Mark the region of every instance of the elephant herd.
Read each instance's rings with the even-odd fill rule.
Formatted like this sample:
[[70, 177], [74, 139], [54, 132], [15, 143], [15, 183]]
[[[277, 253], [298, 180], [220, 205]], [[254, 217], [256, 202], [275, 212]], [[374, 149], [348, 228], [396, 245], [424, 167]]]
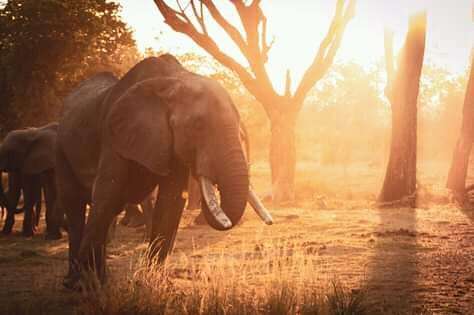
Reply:
[[[246, 141], [247, 137], [236, 108], [227, 92], [214, 80], [189, 72], [171, 55], [167, 54], [157, 57], [149, 57], [138, 63], [120, 79], [109, 73], [100, 73], [80, 83], [64, 100], [63, 112], [58, 122], [43, 127], [12, 131], [5, 138], [0, 147], [0, 171], [8, 173], [8, 191], [0, 190], [0, 206], [8, 209], [2, 233], [11, 234], [16, 214], [24, 211], [23, 234], [30, 237], [34, 232], [40, 216], [42, 191], [46, 207], [46, 239], [60, 239], [62, 226], [69, 232], [69, 270], [63, 284], [67, 287], [75, 289], [84, 271], [94, 271], [101, 281], [105, 281], [105, 254], [107, 234], [117, 215], [125, 208], [130, 210], [141, 202], [147, 219], [150, 241], [149, 258], [162, 262], [171, 251], [185, 203], [184, 193], [187, 189], [192, 200], [202, 198], [201, 207], [203, 215], [210, 226], [218, 230], [228, 230], [239, 222], [248, 201], [265, 223], [272, 224], [272, 218], [250, 187]], [[18, 208], [21, 191], [23, 195], [23, 208]], [[87, 206], [90, 210], [86, 217]]]

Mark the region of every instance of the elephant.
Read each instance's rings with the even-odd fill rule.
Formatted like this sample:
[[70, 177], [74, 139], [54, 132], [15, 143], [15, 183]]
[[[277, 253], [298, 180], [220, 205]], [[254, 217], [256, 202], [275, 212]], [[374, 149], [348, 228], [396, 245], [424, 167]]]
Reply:
[[[8, 194], [3, 193], [3, 186], [0, 195], [4, 196], [7, 213], [3, 230], [3, 234], [10, 234], [15, 221], [15, 214], [24, 211], [24, 217], [22, 234], [28, 237], [34, 235], [34, 227], [39, 217], [39, 210], [41, 206], [41, 189], [44, 191], [46, 207], [46, 239], [58, 239], [62, 236], [59, 228], [60, 222], [55, 210], [56, 190], [54, 166], [55, 162], [57, 123], [53, 123], [37, 128], [30, 128], [12, 131], [8, 133], [0, 147], [0, 171], [8, 172]], [[16, 209], [22, 192], [24, 205], [22, 210]], [[36, 221], [33, 209], [36, 205]]]
[[[34, 224], [34, 230], [39, 224], [41, 216], [42, 202], [41, 193], [42, 189], [44, 191], [43, 187], [41, 187], [41, 183], [35, 183], [36, 186], [33, 190], [37, 192], [31, 202], [34, 206], [34, 210], [32, 215]], [[3, 219], [4, 214], [3, 212], [9, 207], [9, 203], [8, 199], [15, 199], [14, 194], [15, 189], [11, 189], [5, 193], [2, 184], [0, 187], [0, 206], [2, 213], [0, 214], [0, 218]], [[11, 183], [20, 183], [21, 181], [20, 174], [17, 172], [11, 172], [7, 175]], [[23, 199], [23, 208], [17, 208], [13, 205], [13, 209], [16, 209], [13, 214], [18, 214], [24, 212], [25, 208], [25, 204]], [[16, 185], [11, 185], [14, 187]]]
[[[63, 284], [68, 288], [76, 288], [84, 271], [94, 273], [102, 283], [106, 280], [106, 244], [108, 228], [126, 203], [139, 203], [158, 185], [159, 189], [152, 216], [152, 228], [149, 246], [149, 260], [162, 263], [171, 251], [185, 203], [183, 195], [190, 174], [198, 179], [203, 197], [203, 212], [209, 225], [218, 230], [227, 230], [235, 226], [243, 214], [249, 193], [249, 180], [247, 164], [239, 139], [239, 115], [230, 97], [222, 86], [214, 80], [189, 72], [171, 55], [165, 54], [158, 57], [148, 57], [134, 66], [119, 80], [110, 73], [100, 73], [82, 82], [64, 100], [65, 112], [59, 123], [56, 161], [58, 202], [65, 211], [69, 230], [69, 270]], [[93, 205], [85, 224], [85, 206], [88, 202]], [[219, 203], [214, 185], [218, 186], [221, 198]], [[271, 224], [271, 215], [267, 212], [262, 214]]]

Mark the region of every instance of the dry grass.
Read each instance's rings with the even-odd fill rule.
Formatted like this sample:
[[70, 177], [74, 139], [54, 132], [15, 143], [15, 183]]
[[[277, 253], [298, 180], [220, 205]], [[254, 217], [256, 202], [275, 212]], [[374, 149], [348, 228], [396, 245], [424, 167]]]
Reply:
[[83, 297], [79, 314], [103, 314], [112, 315], [139, 314], [143, 315], [154, 314], [370, 314], [366, 290], [348, 290], [335, 280], [329, 278], [321, 273], [318, 264], [306, 255], [304, 248], [283, 240], [262, 246], [256, 246], [252, 252], [243, 249], [228, 255], [224, 253], [202, 257], [197, 260], [190, 256], [183, 255], [173, 263], [168, 263], [163, 266], [154, 265], [150, 269], [144, 260], [145, 255], [139, 257], [131, 268], [135, 272], [125, 279], [100, 289], [93, 280], [87, 285], [90, 289]]
[[[290, 314], [424, 314], [426, 309], [435, 313], [469, 313], [472, 298], [471, 280], [472, 268], [472, 225], [474, 215], [450, 205], [444, 186], [446, 165], [422, 163], [420, 169], [420, 209], [375, 209], [375, 198], [383, 178], [383, 169], [354, 163], [346, 170], [337, 166], [323, 166], [317, 163], [300, 163], [297, 168], [296, 203], [282, 207], [269, 207], [276, 222], [271, 226], [264, 226], [252, 211], [247, 210], [242, 224], [229, 232], [218, 232], [206, 227], [193, 224], [197, 211], [185, 211], [177, 238], [176, 249], [165, 266], [148, 268], [143, 259], [145, 245], [142, 231], [118, 226], [117, 239], [110, 244], [108, 264], [111, 269], [108, 285], [102, 288], [91, 277], [87, 293], [72, 293], [62, 288], [61, 283], [67, 267], [67, 238], [54, 242], [43, 241], [41, 234], [27, 240], [18, 235], [22, 221], [17, 223], [15, 236], [0, 237], [0, 277], [3, 288], [0, 292], [0, 314]], [[261, 196], [268, 191], [270, 180], [268, 165], [256, 161], [252, 168], [252, 183]]]

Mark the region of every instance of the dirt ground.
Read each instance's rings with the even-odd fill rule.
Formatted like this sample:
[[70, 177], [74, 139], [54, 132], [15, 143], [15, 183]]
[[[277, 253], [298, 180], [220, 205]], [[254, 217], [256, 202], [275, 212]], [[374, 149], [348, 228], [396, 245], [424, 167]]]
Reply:
[[[205, 259], [210, 255], [246, 248], [250, 249], [280, 240], [288, 240], [305, 248], [305, 252], [321, 266], [315, 272], [328, 279], [336, 279], [349, 288], [369, 287], [373, 299], [388, 309], [395, 307], [403, 313], [474, 314], [474, 210], [462, 210], [450, 203], [442, 191], [443, 173], [429, 172], [419, 180], [430, 189], [417, 209], [377, 209], [373, 202], [382, 174], [364, 167], [353, 167], [349, 169], [330, 169], [317, 166], [310, 168], [304, 165], [299, 168], [306, 173], [298, 183], [297, 195], [299, 202], [295, 205], [278, 208], [269, 207], [275, 219], [274, 226], [265, 226], [249, 208], [241, 224], [229, 232], [217, 232], [206, 226], [197, 226], [192, 222], [198, 211], [186, 211], [181, 222], [172, 259], [186, 255], [195, 259]], [[60, 241], [45, 241], [41, 233], [27, 240], [19, 235], [21, 224], [17, 221], [15, 234], [11, 236], [0, 236], [0, 312], [4, 304], [25, 303], [41, 300], [51, 309], [65, 314], [72, 313], [79, 300], [76, 295], [62, 288], [62, 281], [67, 265], [67, 243], [66, 236]], [[115, 240], [111, 244], [108, 261], [112, 276], [133, 272], [130, 261], [146, 248], [143, 238], [143, 230], [119, 226]], [[258, 164], [253, 166], [253, 181], [258, 191], [262, 192], [268, 180], [268, 167]], [[343, 182], [348, 189], [329, 188], [332, 182]], [[328, 178], [327, 182], [314, 178]]]

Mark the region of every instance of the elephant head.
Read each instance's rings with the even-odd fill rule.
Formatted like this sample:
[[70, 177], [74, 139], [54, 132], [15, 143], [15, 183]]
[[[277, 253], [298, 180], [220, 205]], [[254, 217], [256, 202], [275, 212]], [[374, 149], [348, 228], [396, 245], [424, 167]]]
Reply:
[[7, 134], [0, 148], [0, 170], [10, 172], [19, 172], [27, 174], [38, 174], [46, 170], [54, 168], [55, 154], [55, 144], [56, 140], [57, 124], [55, 123], [39, 128], [31, 128], [13, 131]]
[[[215, 81], [183, 70], [172, 76], [161, 76], [141, 81], [129, 88], [114, 104], [107, 118], [106, 124], [111, 143], [115, 150], [126, 159], [133, 160], [144, 166], [157, 175], [167, 176], [171, 171], [171, 161], [176, 159], [188, 166], [193, 176], [199, 180], [205, 202], [203, 211], [208, 222], [213, 228], [221, 230], [229, 229], [239, 221], [245, 209], [249, 192], [249, 178], [247, 162], [239, 138], [239, 117], [227, 92]], [[217, 185], [220, 195], [220, 206], [213, 186]]]

